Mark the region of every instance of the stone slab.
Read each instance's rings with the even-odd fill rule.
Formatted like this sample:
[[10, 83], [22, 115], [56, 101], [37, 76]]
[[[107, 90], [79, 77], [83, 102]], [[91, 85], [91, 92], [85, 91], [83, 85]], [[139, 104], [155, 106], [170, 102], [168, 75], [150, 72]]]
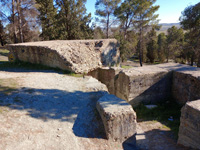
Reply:
[[136, 135], [136, 114], [131, 106], [126, 101], [116, 97], [116, 96], [108, 94], [105, 95], [99, 99], [96, 105], [97, 108], [102, 118], [106, 133], [108, 139], [110, 140], [117, 141], [121, 141], [121, 142], [134, 135], [135, 133]]
[[156, 66], [143, 66], [145, 67], [140, 67], [132, 68], [128, 70], [124, 70], [120, 72], [115, 81], [115, 95], [123, 99], [124, 99], [134, 107], [140, 104], [141, 102], [145, 104], [155, 104], [163, 101], [170, 97], [171, 97], [171, 84], [172, 73], [167, 70], [159, 68]]
[[119, 72], [123, 70], [122, 68], [116, 67], [111, 67], [113, 68], [107, 67], [101, 67], [103, 68], [99, 68], [92, 71], [87, 74], [97, 79], [102, 83], [106, 85], [110, 94], [115, 94], [115, 78], [119, 73]]
[[34, 63], [62, 69], [71, 71], [77, 73], [87, 73], [90, 71], [103, 66], [110, 66], [119, 63], [120, 57], [117, 40], [115, 39], [103, 39], [101, 40], [69, 40], [71, 41], [64, 40], [50, 41], [32, 42], [28, 43], [12, 44], [7, 46], [10, 51], [10, 58], [14, 57], [13, 60], [18, 60], [26, 62]]

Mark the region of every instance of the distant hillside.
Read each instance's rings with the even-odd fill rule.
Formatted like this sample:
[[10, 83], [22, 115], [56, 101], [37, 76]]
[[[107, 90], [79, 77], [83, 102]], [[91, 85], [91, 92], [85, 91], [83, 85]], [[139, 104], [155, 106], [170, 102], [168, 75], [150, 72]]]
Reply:
[[168, 28], [170, 28], [173, 26], [177, 26], [175, 27], [180, 28], [181, 27], [180, 23], [162, 23], [159, 25], [162, 25], [161, 29], [157, 32], [158, 34], [161, 33], [165, 33], [166, 35]]

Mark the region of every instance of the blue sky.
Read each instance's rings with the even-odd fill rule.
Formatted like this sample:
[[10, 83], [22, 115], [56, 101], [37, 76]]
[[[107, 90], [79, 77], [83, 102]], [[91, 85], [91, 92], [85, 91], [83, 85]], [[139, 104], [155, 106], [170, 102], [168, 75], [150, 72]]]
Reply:
[[[179, 17], [181, 16], [181, 12], [188, 6], [197, 4], [200, 0], [157, 0], [156, 5], [160, 5], [160, 9], [157, 12], [157, 14], [159, 14], [160, 23], [175, 23], [179, 22]], [[90, 12], [92, 13], [92, 17], [95, 18], [95, 4], [96, 0], [87, 0], [86, 6], [88, 14]]]

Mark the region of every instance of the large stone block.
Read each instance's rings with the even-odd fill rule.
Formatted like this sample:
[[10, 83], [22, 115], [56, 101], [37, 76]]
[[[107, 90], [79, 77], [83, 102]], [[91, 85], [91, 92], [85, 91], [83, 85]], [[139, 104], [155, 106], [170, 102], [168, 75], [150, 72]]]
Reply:
[[68, 70], [77, 73], [87, 73], [90, 71], [103, 66], [107, 66], [114, 65], [119, 63], [119, 53], [117, 40], [113, 39], [105, 39], [101, 40], [76, 40], [66, 41], [62, 40], [54, 41], [50, 41], [34, 42], [28, 43], [14, 44], [8, 45], [10, 52], [10, 58], [13, 60], [18, 60], [33, 63], [40, 64], [52, 67], [56, 67], [64, 70]]
[[115, 95], [119, 97], [126, 100], [129, 103], [134, 106], [137, 106], [139, 103], [152, 104], [163, 101], [171, 97], [171, 84], [172, 72], [168, 72], [167, 70], [161, 69], [155, 66], [144, 66], [146, 67], [142, 67], [134, 68], [120, 72], [116, 79], [115, 84]]
[[106, 85], [110, 94], [115, 94], [115, 79], [116, 75], [120, 74], [119, 73], [122, 69], [123, 68], [113, 67], [112, 68], [106, 67], [102, 67], [104, 68], [99, 68], [88, 73], [88, 75], [89, 75], [97, 79], [101, 82]]
[[187, 102], [183, 107], [181, 111], [181, 117], [180, 121], [181, 121], [179, 129], [179, 133], [178, 144], [181, 144], [187, 147], [190, 147], [196, 149], [200, 149], [200, 100], [196, 100], [198, 101]]
[[134, 135], [135, 133], [136, 135], [136, 114], [131, 106], [126, 101], [116, 97], [116, 96], [108, 94], [107, 94], [103, 96], [103, 97], [99, 99], [96, 106], [100, 114], [103, 121], [104, 126], [106, 131], [107, 138], [114, 141], [121, 141], [121, 142]]
[[[195, 73], [191, 71], [190, 74], [186, 72], [181, 72], [175, 71], [173, 77], [172, 92], [173, 96], [179, 104], [183, 105], [188, 101], [192, 101], [198, 99], [200, 99], [200, 80], [199, 76], [196, 76], [192, 74]], [[200, 71], [197, 72], [200, 73]]]

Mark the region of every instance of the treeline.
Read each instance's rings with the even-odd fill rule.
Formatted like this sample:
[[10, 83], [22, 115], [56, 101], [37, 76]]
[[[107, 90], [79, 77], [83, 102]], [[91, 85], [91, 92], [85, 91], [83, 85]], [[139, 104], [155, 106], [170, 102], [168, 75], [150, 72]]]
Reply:
[[[0, 3], [2, 10], [0, 10], [0, 18], [1, 16], [0, 25], [0, 36], [2, 44], [9, 43], [18, 43], [31, 41], [46, 40], [51, 40], [62, 39], [66, 40], [77, 39], [89, 39], [93, 38], [93, 29], [88, 25], [91, 21], [91, 14], [87, 14], [85, 4], [87, 0], [0, 0]], [[7, 25], [3, 30], [3, 21]]]
[[0, 40], [2, 45], [9, 43], [14, 43], [43, 40], [54, 40], [59, 39], [63, 40], [82, 39], [116, 38], [120, 43], [120, 49], [122, 61], [132, 58], [138, 58], [141, 66], [145, 62], [149, 63], [174, 61], [182, 63], [190, 63], [192, 66], [195, 62], [200, 67], [200, 3], [186, 8], [180, 17], [181, 29], [174, 26], [167, 30], [167, 34], [163, 33], [157, 35], [160, 28], [159, 24], [158, 15], [156, 12], [159, 8], [159, 6], [155, 5], [156, 0], [96, 0], [95, 6], [96, 10], [96, 17], [94, 22], [92, 22], [91, 14], [86, 14], [86, 0], [0, 0], [1, 7], [0, 14]]

